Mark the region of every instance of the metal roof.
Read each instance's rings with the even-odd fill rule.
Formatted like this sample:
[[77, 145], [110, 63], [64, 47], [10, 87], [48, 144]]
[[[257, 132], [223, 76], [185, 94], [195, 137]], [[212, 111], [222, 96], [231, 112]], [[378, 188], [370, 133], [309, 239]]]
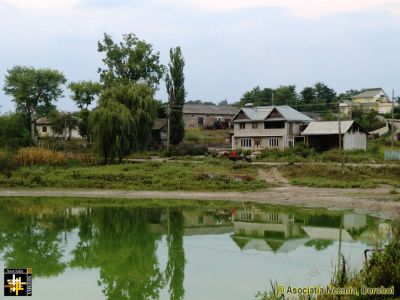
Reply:
[[244, 107], [241, 109], [247, 116], [251, 121], [263, 121], [269, 116], [271, 112], [275, 109], [282, 115], [285, 120], [290, 121], [298, 121], [309, 122], [313, 121], [313, 119], [298, 111], [289, 106], [262, 106], [258, 107]]
[[364, 91], [358, 94], [351, 97], [352, 99], [363, 98], [373, 98], [377, 96], [382, 97], [388, 97], [387, 95], [382, 88], [370, 88], [372, 89], [367, 89]]
[[[315, 122], [311, 122], [303, 132], [302, 135], [335, 135], [339, 134], [339, 126], [338, 121], [322, 121], [318, 122], [314, 121]], [[345, 133], [350, 129], [354, 122], [353, 120], [349, 121], [341, 121], [341, 134]]]
[[194, 104], [184, 104], [183, 111], [184, 114], [199, 114], [220, 115], [236, 115], [239, 111], [240, 110], [236, 108], [231, 106], [221, 105], [214, 105]]

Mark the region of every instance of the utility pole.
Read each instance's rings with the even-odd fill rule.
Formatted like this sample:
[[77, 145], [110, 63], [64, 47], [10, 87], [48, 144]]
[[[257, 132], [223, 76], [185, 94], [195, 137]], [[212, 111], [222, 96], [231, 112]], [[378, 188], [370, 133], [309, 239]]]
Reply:
[[170, 105], [168, 102], [167, 115], [168, 115], [167, 122], [167, 151], [170, 147], [170, 120], [171, 110]]
[[395, 140], [394, 133], [394, 103], [395, 99], [394, 92], [394, 88], [392, 91], [392, 115], [391, 132], [392, 137], [391, 140], [391, 146], [393, 149], [394, 145], [394, 138]]
[[341, 113], [340, 109], [341, 99], [338, 103], [338, 122], [339, 144], [339, 148], [341, 160], [341, 171], [343, 175], [344, 173], [344, 162], [343, 151], [342, 142], [341, 125]]

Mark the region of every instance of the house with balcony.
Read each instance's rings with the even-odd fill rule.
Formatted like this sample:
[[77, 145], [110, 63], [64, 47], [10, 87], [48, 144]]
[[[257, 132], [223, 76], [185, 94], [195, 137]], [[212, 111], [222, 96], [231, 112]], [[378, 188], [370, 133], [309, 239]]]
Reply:
[[266, 149], [284, 149], [293, 147], [297, 141], [304, 141], [304, 137], [301, 133], [313, 119], [298, 111], [289, 106], [276, 106], [254, 107], [250, 104], [246, 104], [236, 115], [231, 122], [234, 124], [234, 130], [232, 138], [232, 149], [239, 149], [255, 151]]

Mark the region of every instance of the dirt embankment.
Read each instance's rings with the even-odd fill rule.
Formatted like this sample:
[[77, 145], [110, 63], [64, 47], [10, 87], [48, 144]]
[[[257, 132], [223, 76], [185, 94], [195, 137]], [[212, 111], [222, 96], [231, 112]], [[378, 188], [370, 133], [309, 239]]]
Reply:
[[327, 208], [334, 209], [353, 209], [359, 212], [365, 212], [375, 214], [382, 217], [394, 219], [400, 219], [400, 200], [398, 195], [391, 193], [392, 188], [385, 186], [373, 189], [345, 189], [323, 188], [310, 188], [293, 186], [286, 183], [284, 185], [255, 192], [199, 192], [177, 191], [138, 191], [116, 190], [84, 189], [0, 189], [0, 196], [28, 196], [51, 197], [80, 197], [103, 198], [146, 199], [178, 199], [201, 200], [224, 200], [244, 202], [255, 202], [268, 204]]

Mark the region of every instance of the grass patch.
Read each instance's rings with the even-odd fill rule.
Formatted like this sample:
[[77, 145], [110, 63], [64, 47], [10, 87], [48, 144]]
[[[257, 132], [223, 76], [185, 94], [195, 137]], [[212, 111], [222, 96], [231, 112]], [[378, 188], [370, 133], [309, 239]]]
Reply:
[[239, 166], [241, 164], [215, 159], [208, 159], [203, 162], [187, 162], [183, 163], [167, 162], [149, 162], [102, 166], [89, 166], [85, 167], [73, 166], [69, 167], [55, 166], [39, 166], [23, 167], [15, 171], [8, 177], [0, 177], [0, 186], [7, 187], [45, 187], [68, 188], [94, 188], [140, 190], [153, 190], [168, 191], [183, 190], [187, 191], [234, 190], [240, 191], [261, 189], [267, 186], [263, 180], [257, 178], [257, 171], [256, 167], [246, 164]]
[[293, 184], [301, 186], [316, 187], [341, 188], [372, 188], [377, 186], [380, 184], [388, 184], [394, 186], [399, 186], [400, 167], [386, 167], [350, 166], [345, 166], [345, 173], [342, 174], [340, 166], [332, 164], [333, 165], [313, 165], [293, 165], [281, 166], [280, 168], [284, 176], [286, 176]]

